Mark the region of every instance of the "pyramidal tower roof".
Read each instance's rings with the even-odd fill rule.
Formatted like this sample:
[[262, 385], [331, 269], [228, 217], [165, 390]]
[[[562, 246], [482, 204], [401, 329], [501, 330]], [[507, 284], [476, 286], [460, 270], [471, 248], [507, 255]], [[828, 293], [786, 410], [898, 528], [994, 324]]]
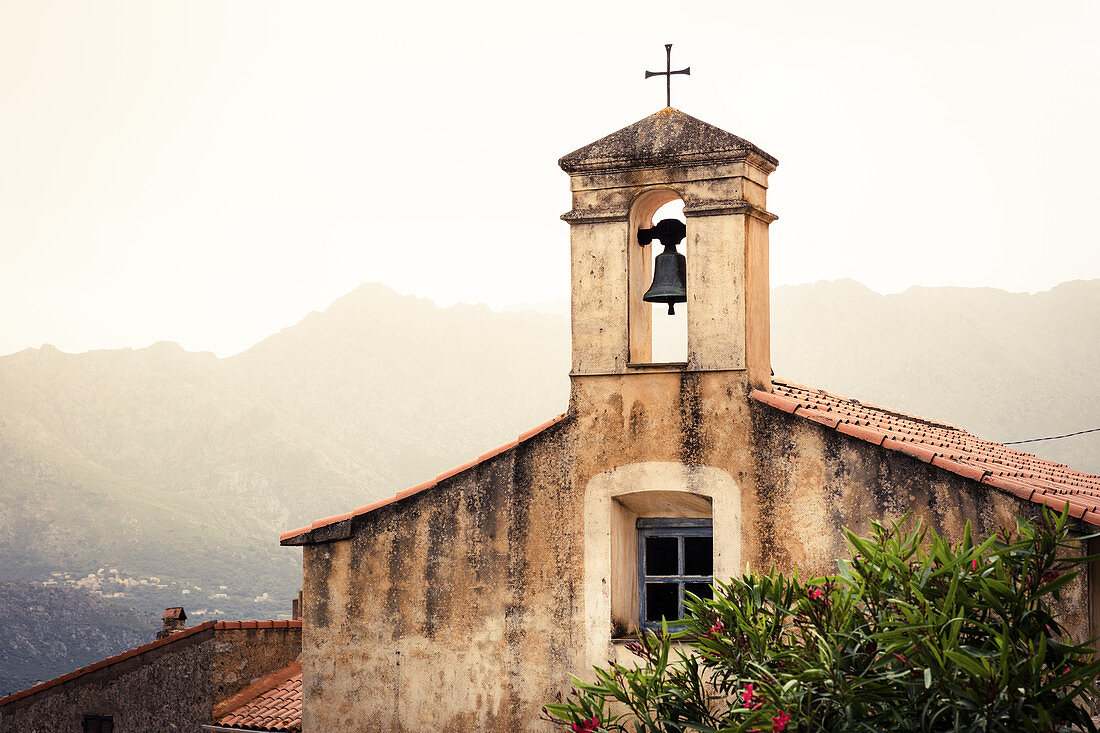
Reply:
[[778, 160], [746, 140], [669, 106], [647, 117], [568, 154], [559, 160], [559, 166], [568, 173], [597, 171], [649, 166], [742, 160], [750, 156], [760, 157], [773, 168], [778, 164]]

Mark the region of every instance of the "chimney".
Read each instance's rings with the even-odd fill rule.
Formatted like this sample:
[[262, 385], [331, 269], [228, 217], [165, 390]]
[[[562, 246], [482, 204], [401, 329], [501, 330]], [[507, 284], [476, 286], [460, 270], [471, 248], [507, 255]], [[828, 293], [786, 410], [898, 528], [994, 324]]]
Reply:
[[292, 599], [292, 620], [301, 620], [303, 616], [303, 591], [300, 589], [297, 597]]
[[163, 629], [157, 633], [156, 639], [163, 639], [175, 633], [185, 630], [187, 616], [183, 607], [169, 607], [164, 612], [162, 617], [163, 623]]

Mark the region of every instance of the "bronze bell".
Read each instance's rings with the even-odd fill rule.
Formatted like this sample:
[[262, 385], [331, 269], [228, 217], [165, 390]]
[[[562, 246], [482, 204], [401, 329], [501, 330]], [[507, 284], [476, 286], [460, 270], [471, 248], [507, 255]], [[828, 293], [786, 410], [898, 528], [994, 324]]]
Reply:
[[674, 303], [686, 303], [686, 257], [676, 251], [676, 245], [686, 237], [686, 225], [677, 219], [664, 219], [651, 228], [638, 230], [639, 243], [644, 247], [657, 238], [664, 246], [664, 251], [655, 258], [653, 283], [642, 299], [647, 302], [668, 303], [668, 315], [674, 315]]

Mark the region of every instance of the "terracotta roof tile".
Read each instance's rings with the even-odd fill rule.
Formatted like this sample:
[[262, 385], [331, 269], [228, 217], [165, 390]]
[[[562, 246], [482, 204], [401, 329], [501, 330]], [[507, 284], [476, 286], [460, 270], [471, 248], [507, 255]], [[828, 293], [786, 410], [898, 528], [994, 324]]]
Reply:
[[969, 465], [959, 462], [958, 458], [962, 456], [957, 453], [952, 453], [947, 456], [939, 456], [933, 459], [932, 464], [936, 466], [960, 475], [975, 481], [980, 481], [986, 475], [986, 471], [981, 467]]
[[434, 483], [438, 484], [439, 482], [465, 471], [478, 465], [479, 461], [474, 459], [438, 475], [435, 479]]
[[219, 726], [244, 730], [261, 731], [302, 731], [302, 680], [301, 661], [296, 661], [287, 667], [273, 672], [249, 686], [225, 702], [230, 706], [236, 702], [240, 705], [225, 712], [226, 703], [215, 707], [215, 718]]
[[1068, 503], [1071, 515], [1100, 527], [1100, 477], [974, 436], [952, 425], [834, 395], [821, 390], [773, 379], [774, 391], [770, 393], [757, 390], [750, 394], [754, 400], [820, 424], [850, 436], [906, 454], [971, 480], [977, 481], [1035, 503], [1043, 503], [1060, 510]]
[[[884, 433], [870, 428], [845, 422], [836, 425], [836, 431], [879, 445], [880, 445], [886, 437]], [[808, 413], [806, 416], [811, 417]], [[796, 415], [800, 413], [795, 412]]]
[[299, 538], [317, 529], [338, 523], [345, 520], [368, 513], [377, 509], [434, 487], [443, 481], [472, 468], [502, 453], [515, 447], [565, 419], [567, 414], [563, 414], [520, 434], [518, 438], [490, 451], [481, 454], [478, 458], [443, 473], [433, 479], [397, 493], [395, 496], [366, 505], [348, 513], [317, 520], [310, 525], [281, 533], [280, 544]]
[[285, 532], [280, 535], [280, 543], [284, 540], [292, 538], [310, 531], [311, 528], [309, 525], [301, 527], [291, 530]]
[[322, 526], [326, 526], [332, 524], [351, 518], [353, 512], [349, 512], [344, 514], [338, 515], [316, 520], [311, 524], [311, 529], [315, 529]]
[[410, 488], [397, 493], [394, 498], [375, 502], [380, 505], [388, 504], [393, 500], [402, 499], [433, 487], [438, 484], [438, 479], [434, 479], [422, 483]]
[[517, 439], [504, 444], [495, 449], [482, 454], [478, 457], [476, 462], [479, 463], [483, 462], [518, 445], [520, 441]]

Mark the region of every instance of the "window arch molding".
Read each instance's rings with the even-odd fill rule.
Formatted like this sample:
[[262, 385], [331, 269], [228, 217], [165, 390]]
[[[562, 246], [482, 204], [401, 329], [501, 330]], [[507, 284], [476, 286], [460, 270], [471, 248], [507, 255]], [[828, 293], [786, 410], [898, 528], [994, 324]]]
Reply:
[[668, 462], [644, 462], [619, 466], [594, 476], [585, 486], [584, 505], [585, 622], [587, 666], [602, 664], [617, 656], [613, 643], [613, 628], [623, 635], [637, 630], [637, 538], [635, 522], [638, 517], [711, 517], [713, 525], [714, 547], [714, 578], [727, 579], [741, 573], [740, 487], [729, 473], [714, 467]]

